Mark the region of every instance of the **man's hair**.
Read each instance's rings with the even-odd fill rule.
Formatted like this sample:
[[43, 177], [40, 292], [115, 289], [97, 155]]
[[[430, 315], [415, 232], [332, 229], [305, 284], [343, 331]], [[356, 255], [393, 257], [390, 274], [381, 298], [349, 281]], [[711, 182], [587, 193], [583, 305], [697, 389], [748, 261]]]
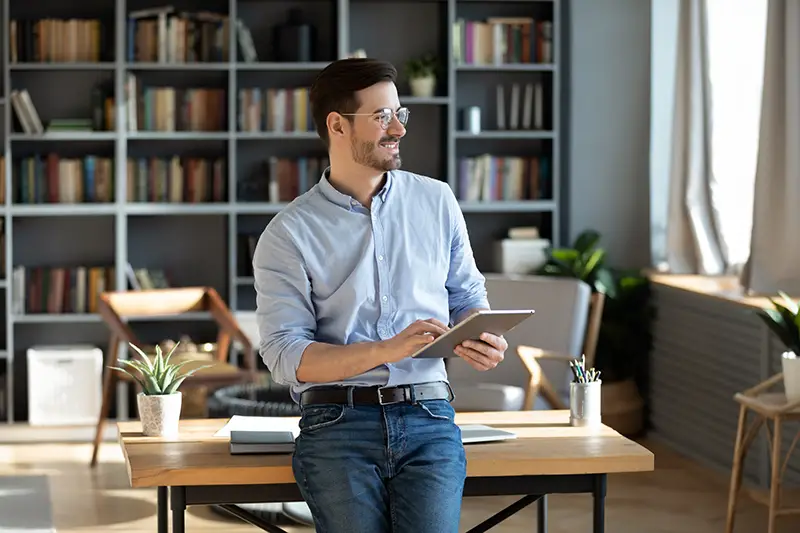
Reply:
[[[329, 141], [326, 121], [328, 114], [332, 112], [345, 113], [355, 113], [360, 106], [356, 92], [362, 90], [380, 82], [395, 82], [397, 77], [397, 70], [391, 63], [371, 58], [349, 58], [335, 61], [322, 70], [316, 78], [311, 87], [309, 97], [312, 115], [319, 136], [327, 146]], [[352, 121], [352, 117], [345, 117]]]

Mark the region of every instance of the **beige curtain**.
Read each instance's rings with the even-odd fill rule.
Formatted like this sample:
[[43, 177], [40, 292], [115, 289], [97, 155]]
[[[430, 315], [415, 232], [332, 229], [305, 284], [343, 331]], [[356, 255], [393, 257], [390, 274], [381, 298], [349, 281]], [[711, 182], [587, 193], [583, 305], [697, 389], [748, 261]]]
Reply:
[[753, 219], [750, 257], [742, 273], [741, 282], [750, 292], [758, 294], [775, 294], [778, 289], [800, 297], [800, 0], [770, 0], [767, 15], [767, 31], [758, 161], [755, 182]]
[[719, 221], [711, 200], [711, 108], [708, 70], [707, 29], [705, 0], [680, 0], [679, 7], [673, 120], [670, 142], [670, 165], [668, 179], [668, 207], [666, 215], [666, 234], [664, 256], [668, 270], [673, 273], [720, 274], [727, 269], [718, 229]]

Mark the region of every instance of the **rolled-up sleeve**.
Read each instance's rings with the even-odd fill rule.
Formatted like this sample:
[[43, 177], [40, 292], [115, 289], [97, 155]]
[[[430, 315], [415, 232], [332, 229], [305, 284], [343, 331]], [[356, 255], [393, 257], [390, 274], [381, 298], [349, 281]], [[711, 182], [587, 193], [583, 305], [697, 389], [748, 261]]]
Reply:
[[490, 308], [485, 287], [485, 278], [477, 268], [467, 229], [466, 222], [457, 200], [450, 187], [445, 184], [445, 192], [451, 225], [450, 254], [450, 262], [446, 285], [449, 295], [450, 320], [454, 322], [467, 310], [478, 308]]
[[256, 297], [256, 316], [260, 339], [259, 353], [275, 382], [295, 387], [300, 384], [297, 378], [297, 370], [304, 351], [313, 341], [316, 328], [316, 320], [311, 295], [311, 286], [301, 254], [288, 234], [278, 225], [267, 227], [260, 237], [255, 250], [253, 261]]

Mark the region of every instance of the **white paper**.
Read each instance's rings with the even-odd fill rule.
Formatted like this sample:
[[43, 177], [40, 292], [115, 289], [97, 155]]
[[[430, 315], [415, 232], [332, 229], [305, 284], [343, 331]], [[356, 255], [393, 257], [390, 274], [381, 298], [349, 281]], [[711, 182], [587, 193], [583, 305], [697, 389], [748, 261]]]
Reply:
[[296, 438], [299, 433], [298, 419], [286, 417], [265, 417], [234, 415], [230, 419], [223, 427], [214, 434], [215, 437], [230, 437], [231, 430], [240, 431], [263, 431], [267, 432], [282, 431], [291, 431]]

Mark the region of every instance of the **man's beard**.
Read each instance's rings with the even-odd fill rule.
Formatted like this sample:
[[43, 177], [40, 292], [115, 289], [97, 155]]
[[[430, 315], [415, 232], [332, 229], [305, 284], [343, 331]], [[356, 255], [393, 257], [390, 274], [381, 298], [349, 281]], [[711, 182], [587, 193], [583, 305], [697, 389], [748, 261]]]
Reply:
[[399, 142], [399, 138], [387, 137], [380, 140], [378, 143], [366, 141], [361, 141], [355, 138], [352, 139], [351, 146], [352, 155], [355, 162], [361, 165], [381, 171], [388, 171], [400, 168], [402, 162], [399, 152], [384, 159], [380, 158], [377, 152], [380, 143], [387, 142]]

